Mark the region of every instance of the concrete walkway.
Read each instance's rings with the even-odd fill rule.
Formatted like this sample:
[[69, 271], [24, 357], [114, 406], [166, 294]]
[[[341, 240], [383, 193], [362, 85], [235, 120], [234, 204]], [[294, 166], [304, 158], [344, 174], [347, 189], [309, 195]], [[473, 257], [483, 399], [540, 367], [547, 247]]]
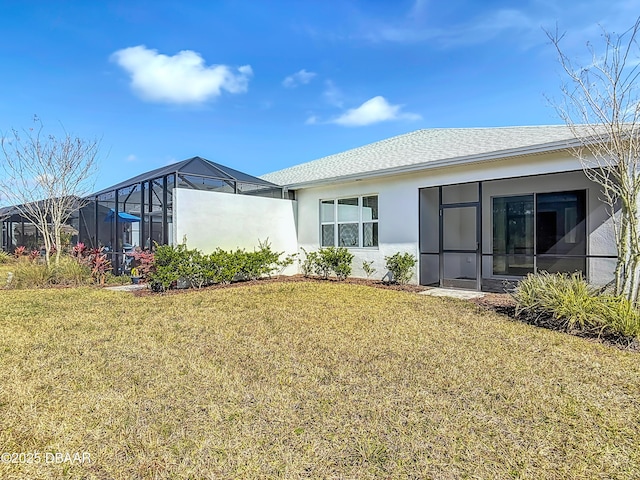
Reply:
[[105, 290], [118, 291], [130, 292], [145, 289], [147, 288], [147, 284], [131, 284], [127, 285], [122, 285], [109, 287], [105, 287]]
[[485, 293], [476, 291], [466, 290], [451, 289], [439, 288], [433, 288], [418, 293], [424, 295], [440, 297], [448, 297], [462, 299], [466, 299], [481, 298], [485, 296]]

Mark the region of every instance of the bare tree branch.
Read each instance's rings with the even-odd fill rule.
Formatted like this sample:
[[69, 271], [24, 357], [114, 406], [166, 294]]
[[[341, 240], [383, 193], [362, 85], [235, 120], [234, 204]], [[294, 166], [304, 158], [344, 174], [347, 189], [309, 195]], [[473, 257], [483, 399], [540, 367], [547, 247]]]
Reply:
[[584, 66], [576, 66], [560, 46], [564, 34], [559, 34], [557, 26], [555, 32], [545, 31], [556, 51], [568, 82], [561, 87], [562, 101], [554, 104], [556, 111], [580, 143], [571, 153], [581, 161], [586, 176], [601, 187], [602, 199], [608, 206], [614, 231], [618, 258], [615, 274], [616, 293], [625, 295], [637, 304], [640, 287], [640, 219], [639, 213], [640, 189], [640, 93], [637, 82], [640, 77], [640, 50], [637, 39], [640, 28], [640, 16], [631, 28], [619, 35], [614, 35], [602, 29], [602, 44], [598, 50], [592, 43], [586, 44], [591, 58], [591, 64]]
[[74, 212], [83, 206], [83, 198], [91, 192], [97, 169], [96, 159], [99, 149], [99, 141], [81, 139], [66, 132], [60, 137], [44, 133], [43, 125], [38, 117], [34, 117], [34, 127], [21, 132], [13, 128], [10, 135], [3, 135], [0, 142], [4, 157], [3, 169], [4, 175], [0, 180], [0, 188], [6, 197], [16, 208], [20, 214], [32, 223], [43, 237], [47, 263], [50, 263], [50, 253], [55, 250], [55, 264], [59, 262], [63, 227]]

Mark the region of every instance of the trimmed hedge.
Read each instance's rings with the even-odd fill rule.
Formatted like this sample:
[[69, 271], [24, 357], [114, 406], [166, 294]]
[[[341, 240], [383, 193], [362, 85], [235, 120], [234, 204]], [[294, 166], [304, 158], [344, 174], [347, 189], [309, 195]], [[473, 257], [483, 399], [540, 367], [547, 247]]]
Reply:
[[173, 288], [179, 286], [201, 288], [209, 285], [259, 279], [271, 275], [275, 272], [280, 271], [293, 262], [292, 256], [288, 256], [281, 260], [282, 252], [274, 252], [267, 240], [266, 243], [259, 242], [259, 248], [251, 252], [240, 249], [233, 251], [226, 251], [219, 248], [210, 254], [204, 254], [197, 249], [190, 249], [184, 244], [174, 246], [168, 245], [158, 246], [155, 252], [154, 263], [149, 273], [148, 278], [151, 288], [157, 291]]

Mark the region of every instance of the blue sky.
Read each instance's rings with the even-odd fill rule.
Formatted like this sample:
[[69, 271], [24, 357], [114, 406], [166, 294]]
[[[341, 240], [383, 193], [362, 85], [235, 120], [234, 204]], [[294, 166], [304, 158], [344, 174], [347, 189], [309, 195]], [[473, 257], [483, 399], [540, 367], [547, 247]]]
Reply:
[[615, 33], [625, 31], [640, 13], [640, 0], [586, 0], [579, 2], [555, 0], [492, 1], [451, 0], [365, 1], [339, 0], [276, 1], [104, 2], [35, 0], [31, 2], [0, 1], [0, 64], [0, 131], [28, 128], [35, 113], [51, 131], [63, 127], [78, 137], [101, 137], [101, 164], [96, 190], [153, 168], [198, 155], [256, 176], [421, 128], [556, 124], [560, 122], [544, 96], [558, 97], [561, 76], [555, 53], [541, 28], [566, 30], [564, 45], [571, 57], [585, 56], [585, 41], [600, 38], [600, 25]]

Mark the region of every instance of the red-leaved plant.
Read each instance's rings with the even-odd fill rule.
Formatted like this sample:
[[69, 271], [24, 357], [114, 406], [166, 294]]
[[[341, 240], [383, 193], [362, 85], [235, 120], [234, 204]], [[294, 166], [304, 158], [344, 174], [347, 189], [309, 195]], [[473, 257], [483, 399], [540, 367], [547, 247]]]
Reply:
[[134, 257], [135, 263], [135, 267], [139, 276], [143, 278], [147, 277], [149, 273], [153, 272], [155, 268], [155, 257], [153, 252], [145, 250], [137, 250], [129, 254]]
[[85, 256], [85, 251], [86, 253], [87, 248], [85, 244], [81, 242], [78, 242], [72, 249], [71, 253], [73, 257], [79, 258]]
[[88, 249], [84, 243], [78, 242], [72, 249], [71, 254], [82, 264], [88, 266], [91, 270], [93, 281], [102, 284], [104, 283], [106, 273], [111, 270], [112, 266], [102, 248], [96, 248]]
[[112, 269], [111, 263], [108, 259], [106, 254], [102, 253], [102, 249], [94, 249], [99, 251], [97, 253], [93, 253], [89, 255], [92, 274], [94, 281], [98, 281], [101, 285], [104, 284], [105, 276], [108, 271]]

